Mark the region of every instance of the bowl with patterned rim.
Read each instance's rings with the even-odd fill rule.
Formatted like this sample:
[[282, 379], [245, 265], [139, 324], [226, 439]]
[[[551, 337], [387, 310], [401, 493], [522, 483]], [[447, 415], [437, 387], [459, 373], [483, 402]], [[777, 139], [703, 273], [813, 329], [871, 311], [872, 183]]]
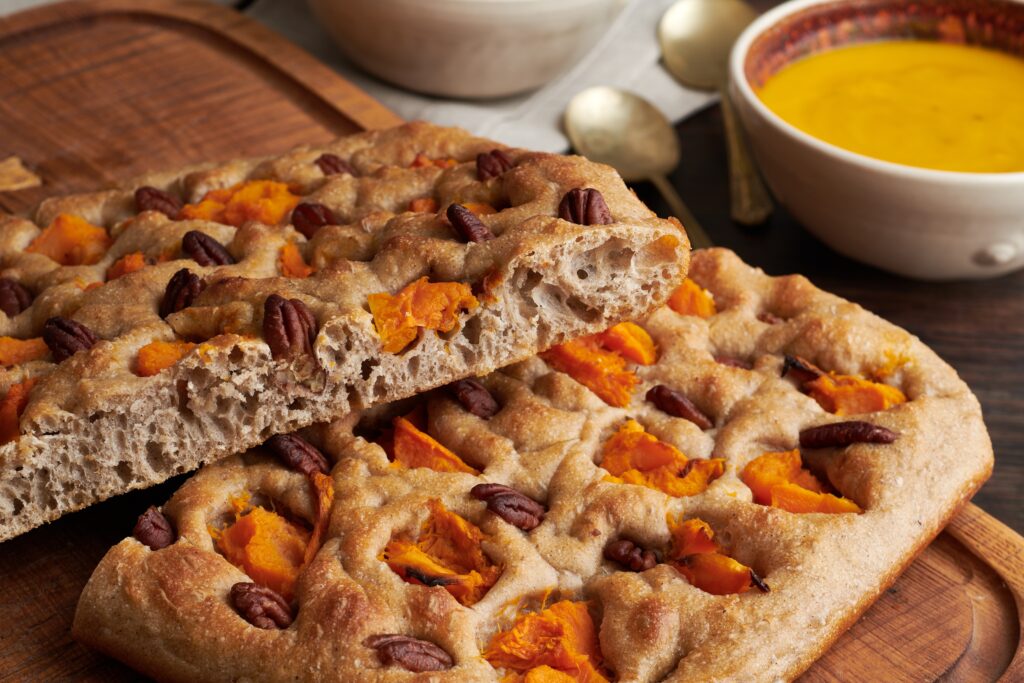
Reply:
[[786, 65], [804, 57], [837, 47], [882, 40], [924, 40], [983, 46], [1024, 58], [1024, 0], [795, 0], [779, 6], [756, 19], [738, 39], [731, 53], [729, 90], [751, 142], [756, 159], [773, 193], [809, 231], [840, 253], [892, 272], [919, 279], [974, 279], [998, 276], [1024, 267], [1024, 172], [974, 173], [928, 169], [879, 160], [829, 144], [798, 129], [769, 109], [757, 96], [757, 89]]

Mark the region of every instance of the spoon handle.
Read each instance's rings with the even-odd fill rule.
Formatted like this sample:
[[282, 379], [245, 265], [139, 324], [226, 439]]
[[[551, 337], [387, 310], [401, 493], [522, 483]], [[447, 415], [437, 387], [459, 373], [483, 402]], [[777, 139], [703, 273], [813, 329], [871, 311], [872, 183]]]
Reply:
[[731, 217], [740, 224], [750, 226], [761, 224], [770, 216], [774, 208], [772, 200], [754, 164], [728, 92], [723, 89], [721, 93], [721, 108], [725, 126], [725, 134], [728, 152], [728, 163], [730, 178]]
[[713, 242], [687, 207], [666, 176], [662, 175], [652, 175], [649, 179], [657, 188], [670, 207], [673, 214], [682, 222], [691, 243], [691, 248], [704, 248], [713, 246]]

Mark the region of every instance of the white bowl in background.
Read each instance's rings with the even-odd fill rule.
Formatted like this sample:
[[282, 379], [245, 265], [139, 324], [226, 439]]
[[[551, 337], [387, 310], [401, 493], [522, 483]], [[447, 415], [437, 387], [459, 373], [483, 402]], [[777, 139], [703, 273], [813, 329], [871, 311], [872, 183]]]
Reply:
[[310, 6], [342, 51], [354, 62], [377, 77], [413, 91], [456, 98], [494, 98], [526, 92], [543, 85], [576, 63], [602, 36], [622, 6], [624, 0], [309, 0]]
[[[1024, 49], [1019, 28], [1024, 26], [1024, 0], [976, 0], [968, 2], [930, 4], [912, 0], [794, 0], [774, 8], [753, 22], [738, 39], [731, 54], [729, 90], [750, 140], [758, 164], [773, 193], [806, 228], [838, 252], [889, 271], [922, 280], [991, 278], [1024, 267], [1024, 173], [965, 173], [924, 169], [873, 159], [826, 143], [788, 124], [760, 101], [751, 82], [760, 83], [786, 63], [813, 52], [849, 42], [889, 38], [929, 38], [932, 30], [948, 36], [959, 30], [969, 41], [1018, 50]], [[936, 11], [936, 23], [928, 23], [929, 7]], [[968, 21], [960, 21], [958, 11], [970, 14]], [[904, 15], [901, 10], [913, 5], [917, 8]]]

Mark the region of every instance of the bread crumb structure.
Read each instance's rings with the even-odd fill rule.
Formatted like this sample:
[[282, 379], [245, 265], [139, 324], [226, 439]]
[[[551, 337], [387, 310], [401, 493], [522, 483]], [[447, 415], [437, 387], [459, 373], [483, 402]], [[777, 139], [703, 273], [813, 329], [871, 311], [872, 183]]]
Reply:
[[[580, 158], [508, 149], [458, 130], [414, 122], [394, 129], [357, 134], [317, 148], [302, 148], [276, 158], [246, 160], [144, 177], [122, 189], [49, 199], [30, 217], [0, 216], [0, 541], [117, 493], [148, 486], [287, 432], [468, 376], [483, 374], [580, 335], [596, 333], [663, 302], [686, 273], [688, 244], [678, 222], [659, 219], [637, 199], [612, 169]], [[583, 188], [594, 194], [599, 210], [573, 222], [561, 208], [567, 197]]]
[[[127, 538], [108, 552], [84, 590], [74, 622], [75, 637], [161, 680], [515, 681], [772, 681], [796, 677], [882, 592], [991, 472], [992, 453], [977, 401], [953, 370], [913, 336], [796, 276], [768, 277], [723, 249], [694, 253], [686, 301], [698, 290], [714, 305], [666, 305], [629, 326], [565, 344], [587, 349], [582, 355], [556, 349], [499, 371], [308, 429], [202, 469], [165, 504], [155, 532]], [[296, 530], [269, 532], [282, 553], [317, 524], [313, 477], [322, 476], [330, 466], [334, 497], [325, 534], [311, 556], [288, 550], [301, 563], [289, 598], [254, 594], [279, 579], [214, 539], [236, 534], [240, 495]], [[787, 358], [899, 392], [904, 400], [846, 421], [804, 390], [802, 377]], [[601, 374], [633, 376], [625, 401], [596, 378]], [[616, 362], [565, 364], [562, 359], [614, 352]]]

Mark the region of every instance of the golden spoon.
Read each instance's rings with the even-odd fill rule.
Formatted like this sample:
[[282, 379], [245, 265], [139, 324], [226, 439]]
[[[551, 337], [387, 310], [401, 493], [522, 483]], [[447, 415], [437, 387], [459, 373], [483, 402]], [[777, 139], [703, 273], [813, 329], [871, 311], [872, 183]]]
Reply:
[[592, 160], [613, 166], [627, 182], [648, 180], [656, 186], [686, 229], [693, 249], [711, 246], [712, 242], [677, 193], [666, 176], [678, 165], [680, 158], [679, 143], [674, 129], [666, 117], [648, 101], [631, 93], [615, 88], [600, 86], [587, 89], [575, 96], [569, 104], [565, 114], [565, 125], [570, 139], [576, 151]]
[[773, 211], [773, 202], [752, 160], [734, 109], [725, 87], [728, 77], [728, 59], [733, 44], [740, 33], [758, 14], [742, 0], [678, 0], [662, 17], [658, 31], [664, 62], [669, 71], [681, 84], [695, 89], [719, 91], [727, 143], [730, 177], [731, 217], [745, 226], [763, 223]]

